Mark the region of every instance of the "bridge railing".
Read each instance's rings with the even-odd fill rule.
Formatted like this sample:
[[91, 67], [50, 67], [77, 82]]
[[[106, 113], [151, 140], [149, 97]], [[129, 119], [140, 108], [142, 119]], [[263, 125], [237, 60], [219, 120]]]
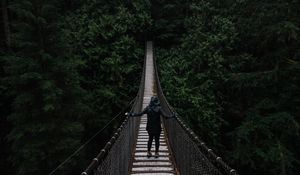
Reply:
[[[168, 140], [175, 160], [176, 165], [180, 173], [180, 174], [193, 175], [205, 174], [206, 175], [219, 175], [224, 174], [233, 175], [237, 175], [237, 172], [226, 164], [221, 157], [217, 156], [213, 151], [213, 150], [207, 147], [204, 142], [200, 140], [190, 128], [182, 121], [180, 116], [176, 115], [175, 119], [163, 119], [165, 130], [166, 128]], [[169, 105], [163, 92], [160, 83], [157, 69], [156, 58], [154, 61], [156, 83], [157, 89], [157, 94], [160, 100], [161, 105], [163, 110], [166, 115], [170, 115], [175, 112], [173, 108]]]
[[[135, 142], [137, 137], [139, 124], [141, 119], [137, 117], [132, 117], [124, 116], [124, 121], [104, 147], [96, 157], [92, 161], [85, 171], [80, 174], [83, 175], [91, 175], [89, 174], [98, 175], [123, 175], [128, 174], [131, 162], [132, 153], [135, 146]], [[136, 113], [141, 111], [143, 103], [143, 99], [145, 76], [145, 57], [144, 59], [144, 63], [142, 75], [139, 90], [134, 102], [134, 103], [130, 112], [134, 112]]]

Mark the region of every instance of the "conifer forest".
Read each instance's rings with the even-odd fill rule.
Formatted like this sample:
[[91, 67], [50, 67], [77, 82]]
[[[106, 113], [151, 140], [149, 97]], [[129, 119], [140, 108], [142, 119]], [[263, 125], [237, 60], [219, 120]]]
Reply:
[[[15, 175], [47, 175], [90, 138], [137, 95], [142, 74], [146, 40], [153, 40], [161, 84], [167, 99], [193, 131], [222, 158], [242, 175], [300, 175], [300, 0], [108, 0], [1, 0], [0, 33], [0, 174]], [[80, 174], [109, 139], [122, 121], [122, 117], [112, 123], [54, 174], [60, 175]]]

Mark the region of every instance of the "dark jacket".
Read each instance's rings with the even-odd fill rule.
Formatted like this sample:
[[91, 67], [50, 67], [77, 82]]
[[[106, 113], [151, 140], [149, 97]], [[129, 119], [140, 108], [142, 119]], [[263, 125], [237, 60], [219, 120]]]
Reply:
[[152, 106], [148, 105], [141, 113], [133, 114], [131, 115], [134, 116], [142, 116], [143, 114], [147, 114], [147, 121], [146, 130], [151, 134], [157, 134], [161, 132], [161, 124], [160, 117], [161, 115], [166, 118], [171, 118], [174, 116], [166, 116], [164, 115], [160, 106]]

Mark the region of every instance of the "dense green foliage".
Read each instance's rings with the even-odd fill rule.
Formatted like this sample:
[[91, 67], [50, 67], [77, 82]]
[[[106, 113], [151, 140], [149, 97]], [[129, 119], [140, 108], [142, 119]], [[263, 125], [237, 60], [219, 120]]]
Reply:
[[[154, 39], [162, 85], [168, 100], [182, 117], [199, 136], [241, 174], [250, 175], [254, 174], [285, 175], [300, 174], [299, 108], [300, 104], [300, 2], [295, 0], [213, 0], [193, 1], [175, 0], [170, 1], [146, 0], [118, 1], [90, 0], [86, 1], [56, 0], [41, 1], [27, 0], [1, 0], [1, 7], [9, 12], [1, 11], [0, 60], [0, 131], [1, 135], [0, 164], [3, 174], [48, 174], [92, 135], [100, 129], [134, 97], [138, 89], [144, 50], [143, 45], [146, 38]], [[55, 174], [70, 174], [79, 173], [98, 152], [118, 125], [117, 121]]]
[[185, 31], [182, 35], [181, 42], [170, 50], [161, 49], [159, 53], [161, 74], [163, 87], [170, 101], [195, 131], [210, 145], [214, 146], [216, 151], [235, 167], [240, 170], [241, 174], [299, 174], [299, 168], [299, 115], [300, 84], [299, 69], [299, 43], [299, 2], [295, 1], [284, 2], [279, 1], [211, 1], [195, 2], [190, 5], [190, 14], [185, 17]]
[[[138, 90], [140, 78], [141, 75], [135, 73], [141, 72], [143, 63], [143, 40], [142, 36], [144, 31], [150, 23], [147, 4], [142, 4], [138, 1], [134, 2], [132, 6], [116, 1], [111, 1], [108, 4], [104, 1], [95, 3], [93, 2], [85, 4], [80, 8], [66, 17], [65, 24], [68, 26], [65, 31], [69, 44], [72, 48], [72, 55], [77, 58], [78, 65], [77, 70], [81, 76], [80, 81], [81, 86], [88, 92], [87, 97], [87, 102], [92, 111], [91, 115], [87, 116], [84, 121], [85, 129], [85, 138], [88, 138], [99, 130], [99, 126], [103, 126], [126, 105], [134, 98]], [[87, 158], [94, 156], [99, 152], [99, 147], [102, 147], [111, 135], [111, 131], [117, 127], [117, 124], [106, 130], [97, 140], [95, 144], [90, 146]]]
[[[94, 133], [99, 130], [135, 96], [139, 85], [140, 77], [136, 72], [140, 72], [143, 59], [143, 34], [147, 25], [151, 23], [147, 4], [141, 4], [138, 0], [131, 5], [117, 1], [110, 1], [111, 4], [91, 1], [87, 2], [51, 1], [15, 0], [9, 3], [11, 18], [10, 24], [12, 44], [8, 50], [6, 46], [1, 49], [1, 98], [1, 119], [4, 123], [1, 145], [4, 157], [1, 156], [1, 167], [9, 174], [48, 174], [61, 163]], [[77, 173], [84, 169], [91, 157], [97, 154], [99, 150], [111, 135], [112, 131], [117, 127], [118, 122], [108, 128], [82, 151], [54, 174], [72, 174]], [[11, 169], [15, 166], [15, 171]]]
[[[85, 92], [80, 88], [77, 73], [75, 70], [75, 64], [63, 42], [64, 37], [61, 35], [59, 27], [56, 3], [52, 2], [45, 2], [38, 4], [33, 3], [30, 1], [14, 1], [11, 6], [16, 17], [16, 19], [13, 23], [14, 36], [12, 37], [13, 45], [15, 51], [12, 55], [5, 58], [6, 62], [4, 69], [7, 75], [3, 80], [10, 89], [11, 95], [14, 98], [12, 104], [12, 111], [7, 117], [13, 127], [7, 137], [11, 145], [10, 160], [18, 167], [16, 174], [42, 174], [45, 172], [50, 172], [53, 167], [67, 156], [80, 145], [83, 130], [83, 126], [79, 121], [86, 111], [86, 107], [83, 103], [83, 99]], [[70, 173], [71, 169], [65, 171]]]

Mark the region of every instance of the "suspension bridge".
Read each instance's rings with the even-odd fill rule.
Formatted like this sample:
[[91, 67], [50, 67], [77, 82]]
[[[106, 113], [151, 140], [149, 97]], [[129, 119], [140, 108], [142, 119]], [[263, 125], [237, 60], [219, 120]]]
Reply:
[[[177, 114], [174, 119], [166, 119], [162, 118], [162, 131], [160, 141], [159, 158], [147, 157], [147, 145], [148, 135], [145, 128], [146, 128], [147, 117], [144, 115], [141, 117], [132, 117], [126, 116], [123, 122], [104, 147], [100, 152], [92, 161], [81, 175], [123, 175], [127, 174], [134, 175], [226, 175], [237, 175], [236, 171], [230, 167], [205, 144], [195, 134], [180, 118]], [[138, 93], [134, 101], [131, 111], [137, 113], [143, 109], [149, 104], [150, 98], [154, 95], [158, 96], [163, 111], [166, 115], [170, 115], [174, 112], [173, 108], [169, 105], [163, 93], [159, 80], [152, 42], [148, 40], [145, 47], [145, 55], [144, 64], [141, 81]]]

